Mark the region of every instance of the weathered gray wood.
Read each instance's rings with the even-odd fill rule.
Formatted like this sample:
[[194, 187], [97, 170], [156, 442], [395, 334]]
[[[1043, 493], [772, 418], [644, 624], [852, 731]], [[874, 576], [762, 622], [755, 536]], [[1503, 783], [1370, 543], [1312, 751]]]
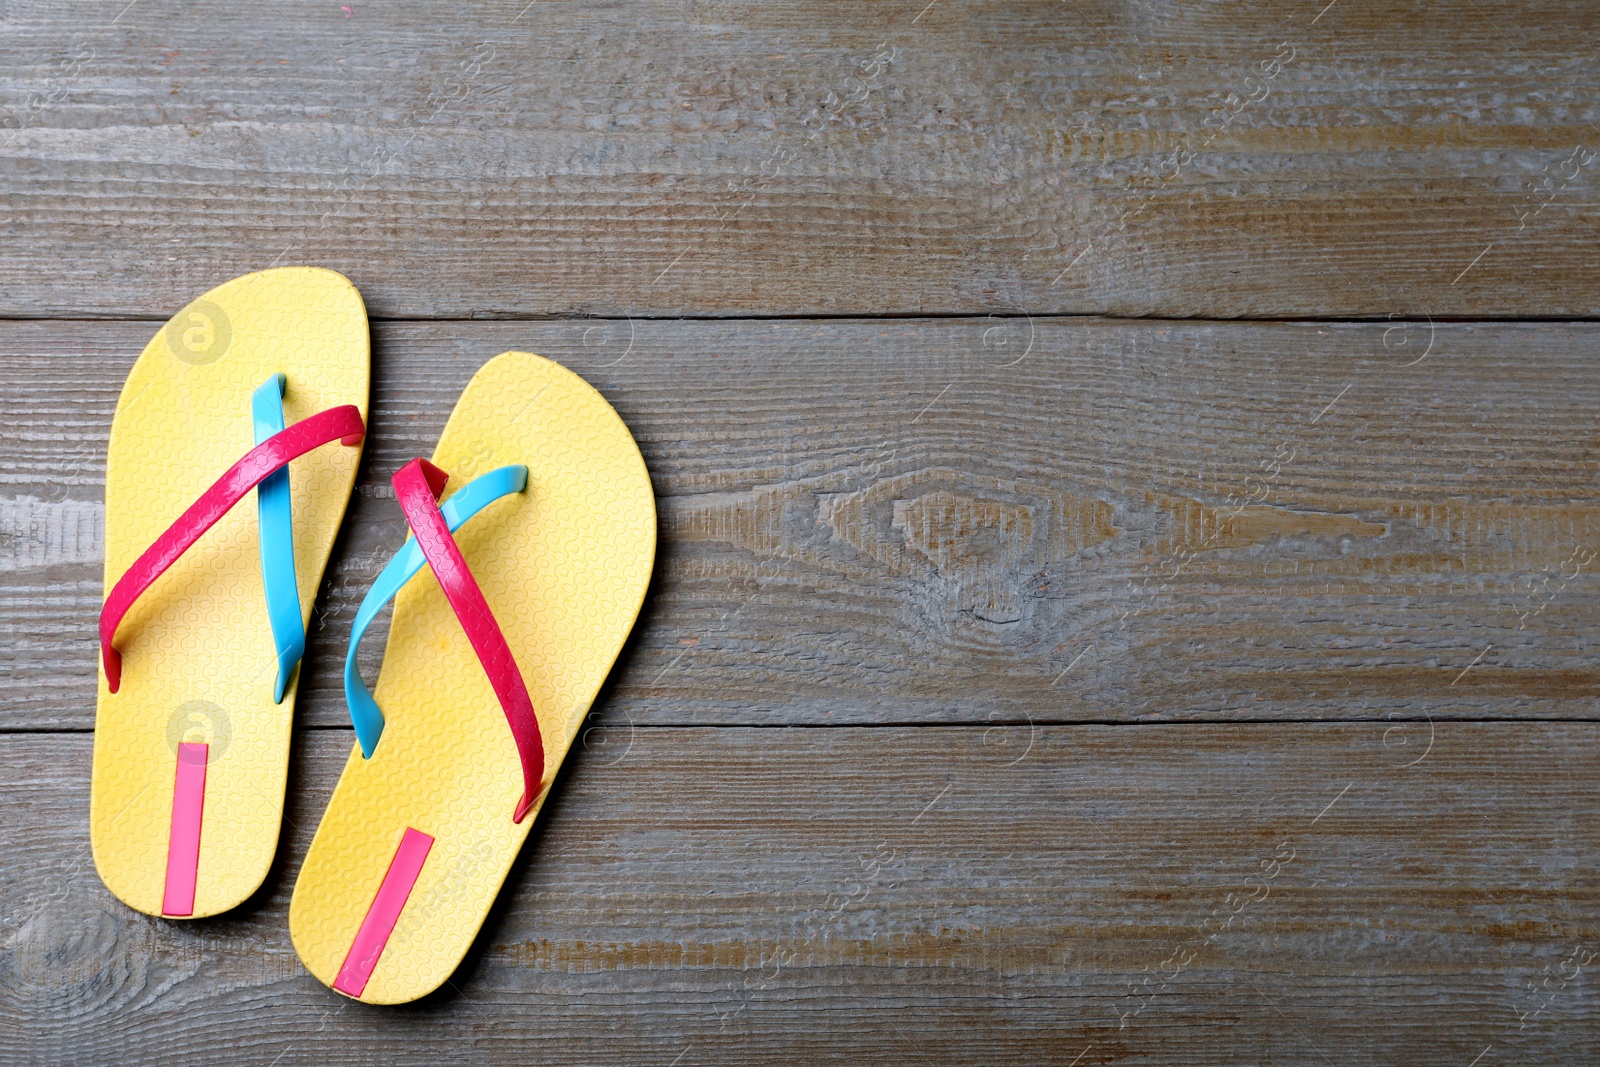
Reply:
[[[1600, 324], [1432, 324], [1448, 317], [1593, 317], [1600, 306], [1595, 10], [1579, 3], [1124, 3], [666, 4], [64, 4], [0, 4], [0, 318], [161, 318], [222, 278], [275, 263], [316, 262], [350, 274], [380, 320], [609, 315], [554, 322], [378, 322], [369, 459], [322, 597], [299, 719], [281, 868], [250, 907], [197, 925], [152, 921], [121, 908], [94, 878], [86, 830], [104, 438], [121, 378], [156, 322], [0, 322], [0, 1063], [598, 1063], [1477, 1064], [1600, 1061], [1595, 1000], [1599, 727], [1593, 720]], [[507, 347], [557, 357], [601, 387], [640, 437], [662, 503], [662, 560], [644, 618], [471, 962], [443, 995], [398, 1011], [349, 1006], [304, 974], [286, 937], [288, 891], [349, 742], [336, 670], [356, 603], [403, 534], [386, 476], [432, 443], [472, 370]], [[1046, 314], [1372, 319], [1365, 325], [1058, 320]], [[967, 319], [806, 319], [791, 316], [937, 314]]]
[[86, 850], [88, 736], [0, 736], [0, 1064], [246, 1063], [250, 1064], [835, 1062], [1108, 1064], [1391, 1063], [1463, 1067], [1488, 1046], [1497, 1062], [1594, 1062], [1600, 1055], [1600, 1008], [1591, 994], [1600, 888], [1593, 871], [1600, 814], [1600, 737], [1594, 724], [1455, 724], [1392, 735], [1384, 724], [774, 730], [646, 728], [575, 755], [468, 968], [442, 996], [409, 1008], [372, 1010], [343, 1002], [302, 971], [286, 935], [286, 907], [298, 863], [350, 742], [347, 730], [300, 734], [282, 870], [256, 904], [228, 917], [189, 924], [151, 920], [121, 907], [100, 887]]
[[[1600, 426], [1600, 325], [1175, 324], [981, 318], [895, 321], [378, 324], [372, 434], [358, 494], [323, 597], [300, 721], [331, 726], [346, 721], [336, 674], [356, 604], [405, 532], [386, 479], [408, 456], [428, 453], [465, 381], [486, 358], [511, 347], [543, 352], [589, 377], [616, 405], [642, 444], [660, 499], [663, 541], [655, 589], [605, 705], [618, 722], [663, 724], [1035, 720], [1594, 717], [1597, 430]], [[0, 622], [0, 692], [6, 726], [85, 728], [92, 724], [101, 451], [120, 380], [155, 324], [0, 322]], [[383, 643], [367, 643], [369, 675]]]
[[223, 277], [277, 263], [313, 262], [347, 272], [383, 317], [488, 317], [580, 312], [740, 314], [958, 312], [1000, 310], [1170, 316], [1595, 315], [1600, 306], [1597, 103], [1590, 66], [1599, 18], [1591, 4], [1480, 0], [1384, 5], [1254, 2], [833, 4], [705, 1], [604, 5], [555, 2], [195, 5], [167, 0], [82, 5], [57, 1], [7, 6], [0, 44], [0, 315], [165, 315]]

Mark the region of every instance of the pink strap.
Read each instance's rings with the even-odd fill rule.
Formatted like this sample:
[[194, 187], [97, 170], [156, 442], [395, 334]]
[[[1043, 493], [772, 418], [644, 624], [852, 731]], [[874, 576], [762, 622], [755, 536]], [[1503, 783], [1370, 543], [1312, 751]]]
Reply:
[[124, 573], [109, 593], [103, 606], [99, 624], [104, 669], [112, 694], [120, 688], [121, 656], [112, 643], [121, 620], [142, 593], [232, 507], [270, 474], [313, 449], [339, 438], [344, 445], [358, 445], [366, 432], [358, 409], [351, 404], [323, 411], [291, 426], [255, 446], [213, 483]]
[[538, 723], [526, 686], [504, 636], [438, 509], [437, 500], [448, 481], [448, 474], [419, 457], [394, 474], [392, 481], [406, 520], [488, 676], [506, 715], [522, 764], [525, 791], [514, 812], [514, 821], [520, 823], [540, 792], [544, 769], [544, 750]]

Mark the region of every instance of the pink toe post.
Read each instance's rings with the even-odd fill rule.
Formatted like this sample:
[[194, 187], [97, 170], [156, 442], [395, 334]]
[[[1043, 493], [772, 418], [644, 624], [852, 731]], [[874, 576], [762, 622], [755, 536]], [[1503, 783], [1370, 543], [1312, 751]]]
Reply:
[[185, 917], [193, 915], [196, 886], [209, 745], [202, 743], [182, 743], [178, 747], [174, 794], [169, 834], [169, 843], [162, 911], [163, 915]]
[[434, 840], [432, 836], [408, 827], [333, 985], [333, 989], [358, 999], [364, 990], [419, 876]]

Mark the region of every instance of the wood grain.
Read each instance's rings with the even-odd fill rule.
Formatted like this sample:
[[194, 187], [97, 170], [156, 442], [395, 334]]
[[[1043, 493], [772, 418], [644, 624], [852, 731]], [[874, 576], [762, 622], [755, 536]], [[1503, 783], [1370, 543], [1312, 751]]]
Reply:
[[[980, 318], [927, 320], [377, 324], [371, 439], [354, 503], [322, 597], [299, 709], [302, 723], [343, 724], [337, 669], [357, 602], [405, 533], [386, 480], [410, 455], [428, 454], [461, 388], [484, 359], [512, 347], [542, 352], [589, 378], [617, 407], [640, 441], [660, 499], [663, 548], [648, 609], [602, 703], [612, 721], [642, 725], [1482, 718], [1592, 718], [1599, 685], [1593, 655], [1600, 381], [1592, 372], [1600, 326], [1585, 324], [1206, 324]], [[8, 727], [91, 727], [103, 445], [120, 382], [154, 324], [0, 322], [0, 633], [0, 694]], [[383, 642], [371, 640], [363, 664], [372, 678]]]
[[560, 2], [196, 5], [167, 0], [85, 5], [54, 1], [7, 7], [0, 65], [0, 316], [164, 316], [219, 279], [275, 263], [314, 263], [347, 272], [380, 317], [469, 318], [585, 313], [649, 315], [986, 313], [995, 310], [1177, 317], [1594, 316], [1600, 306], [1600, 215], [1594, 211], [1600, 112], [1590, 77], [1596, 10], [1561, 0], [1408, 4], [995, 2], [841, 5], [802, 0], [754, 5], [702, 0], [627, 5]]
[[[1395, 3], [974, 0], [839, 6], [812, 1], [213, 3], [0, 4], [0, 1064], [917, 1063], [1139, 1064], [1600, 1062], [1591, 972], [1600, 956], [1594, 570], [1600, 557], [1600, 322], [1600, 283], [1600, 101], [1592, 90], [1596, 8], [1566, 0]], [[405, 533], [386, 480], [410, 456], [428, 453], [471, 372], [512, 347], [562, 360], [610, 398], [641, 441], [661, 505], [661, 556], [648, 606], [483, 937], [450, 989], [399, 1011], [348, 1005], [305, 974], [286, 936], [288, 892], [350, 742], [337, 671], [357, 602]], [[375, 318], [372, 435], [304, 663], [281, 863], [255, 901], [215, 922], [154, 921], [118, 906], [95, 878], [86, 835], [106, 432], [124, 375], [158, 321], [221, 278], [291, 262], [331, 266], [353, 278]]]
[[341, 1002], [302, 970], [287, 937], [285, 910], [296, 870], [351, 739], [347, 730], [301, 733], [281, 871], [251, 907], [196, 924], [150, 920], [115, 903], [96, 880], [85, 836], [89, 737], [0, 736], [0, 911], [0, 1064], [441, 1062], [665, 1064], [716, 1061], [1153, 1064], [1275, 1062], [1394, 1063], [1462, 1067], [1489, 1046], [1498, 1062], [1592, 1062], [1600, 1053], [1600, 1009], [1589, 992], [1600, 892], [1591, 863], [1600, 817], [1600, 736], [1593, 724], [1442, 724], [1425, 754], [1426, 731], [1400, 746], [1381, 724], [998, 728], [638, 729], [625, 750], [579, 749], [469, 963], [442, 995], [407, 1008], [371, 1010]]

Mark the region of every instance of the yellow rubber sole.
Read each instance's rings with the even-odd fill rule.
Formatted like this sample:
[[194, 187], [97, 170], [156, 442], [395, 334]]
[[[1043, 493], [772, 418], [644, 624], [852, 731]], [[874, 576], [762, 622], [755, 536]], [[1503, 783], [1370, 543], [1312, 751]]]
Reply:
[[[282, 814], [297, 670], [281, 705], [272, 701], [277, 665], [260, 567], [256, 497], [253, 492], [213, 527], [136, 602], [117, 632], [124, 663], [120, 691], [113, 695], [100, 671], [91, 787], [90, 836], [98, 874], [115, 896], [142, 913], [161, 915], [178, 748], [184, 742], [207, 744], [203, 814], [192, 919], [217, 914], [242, 903], [262, 884], [275, 854]], [[106, 590], [155, 539], [234, 462], [254, 445], [251, 393], [274, 373], [286, 374], [285, 417], [290, 424], [330, 407], [352, 403], [367, 415], [370, 341], [364, 304], [349, 280], [329, 270], [295, 267], [258, 272], [224, 283], [180, 311], [148, 344], [130, 372], [116, 408], [108, 446], [104, 529]], [[290, 464], [296, 572], [306, 622], [353, 487], [361, 450], [336, 444], [317, 449]]]
[[[439, 987], [457, 967], [478, 932], [543, 803], [543, 796], [520, 825], [511, 819], [522, 790], [521, 766], [509, 727], [488, 679], [431, 572], [425, 568], [398, 594], [375, 696], [386, 717], [384, 732], [370, 760], [355, 745], [315, 835], [294, 889], [289, 918], [293, 945], [312, 974], [332, 988], [407, 829], [433, 837], [430, 850], [359, 999], [384, 1005], [411, 1001]], [[508, 351], [481, 368], [464, 391], [440, 439], [432, 461], [452, 476], [445, 495], [491, 469], [518, 463], [530, 468], [527, 491], [492, 505], [457, 531], [456, 538], [523, 674], [540, 722], [548, 782], [557, 771], [637, 618], [653, 570], [657, 524], [650, 478], [633, 437], [607, 401], [577, 375], [536, 355]]]

